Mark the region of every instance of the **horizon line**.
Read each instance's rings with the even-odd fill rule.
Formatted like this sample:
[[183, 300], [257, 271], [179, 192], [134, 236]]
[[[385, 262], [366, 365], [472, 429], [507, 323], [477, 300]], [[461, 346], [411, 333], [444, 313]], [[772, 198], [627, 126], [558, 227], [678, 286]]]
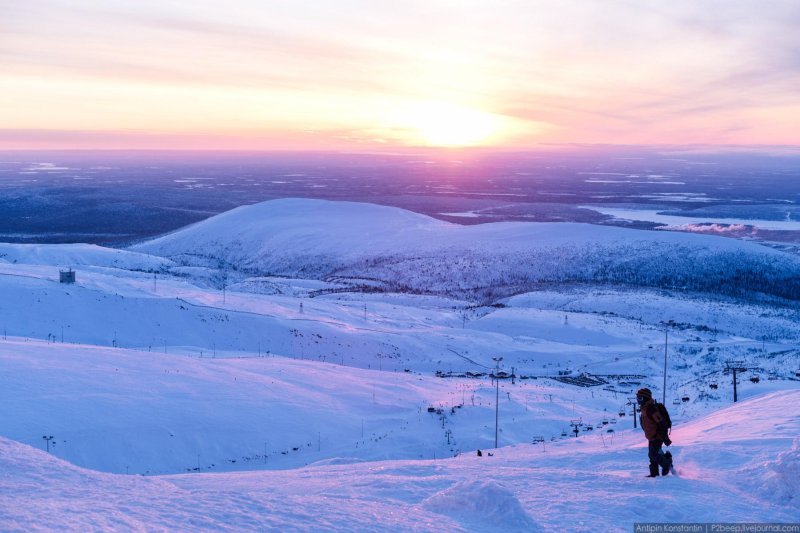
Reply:
[[800, 144], [722, 143], [682, 144], [667, 143], [663, 144], [597, 143], [541, 143], [526, 147], [470, 146], [455, 147], [417, 146], [400, 146], [371, 149], [326, 148], [299, 148], [289, 147], [272, 149], [268, 148], [206, 148], [104, 147], [91, 148], [85, 147], [0, 147], [0, 153], [20, 152], [92, 152], [121, 153], [125, 152], [148, 153], [226, 153], [257, 154], [280, 153], [284, 154], [305, 153], [352, 155], [407, 155], [414, 152], [453, 154], [486, 153], [527, 153], [551, 149], [567, 150], [596, 149], [632, 149], [661, 150], [694, 149], [743, 151], [754, 150], [782, 150], [797, 151], [800, 156]]

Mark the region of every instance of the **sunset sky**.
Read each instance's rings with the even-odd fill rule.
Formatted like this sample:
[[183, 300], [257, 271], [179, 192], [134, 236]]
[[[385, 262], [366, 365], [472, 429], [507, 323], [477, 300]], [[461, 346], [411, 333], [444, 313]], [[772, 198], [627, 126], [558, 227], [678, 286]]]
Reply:
[[382, 150], [404, 146], [475, 146], [521, 148], [554, 143], [799, 145], [800, 137], [800, 2], [794, 0], [741, 1], [737, 0], [395, 0], [191, 0], [0, 0], [0, 148], [334, 149]]

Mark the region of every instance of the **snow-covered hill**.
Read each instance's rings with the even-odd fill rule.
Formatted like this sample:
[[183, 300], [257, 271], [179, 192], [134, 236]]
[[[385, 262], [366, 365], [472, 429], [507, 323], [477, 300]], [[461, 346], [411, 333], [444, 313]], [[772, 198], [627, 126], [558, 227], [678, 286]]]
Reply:
[[172, 262], [156, 256], [85, 244], [51, 244], [45, 245], [0, 243], [0, 262], [17, 264], [57, 266], [62, 268], [77, 267], [115, 268], [130, 270], [153, 271], [167, 269], [176, 265]]
[[217, 268], [237, 282], [244, 277], [276, 275], [305, 278], [349, 280], [355, 286], [366, 284], [380, 290], [444, 294], [489, 300], [538, 288], [543, 282], [605, 282], [639, 286], [670, 287], [737, 295], [761, 292], [793, 299], [800, 298], [800, 258], [749, 242], [704, 235], [643, 231], [583, 224], [559, 223], [501, 223], [459, 226], [395, 208], [348, 202], [295, 199], [281, 199], [238, 208], [160, 238], [134, 246], [132, 250], [163, 256], [184, 265]]
[[798, 477], [800, 418], [785, 407], [800, 402], [800, 391], [767, 394], [719, 411], [675, 430], [673, 450], [679, 474], [656, 479], [645, 478], [646, 452], [640, 432], [629, 430], [612, 436], [589, 436], [545, 446], [528, 444], [496, 450], [492, 456], [465, 455], [449, 459], [377, 462], [341, 465], [319, 465], [288, 471], [146, 477], [106, 474], [83, 469], [27, 446], [0, 437], [0, 512], [5, 530], [53, 529], [79, 531], [94, 529], [228, 531], [261, 530], [328, 531], [630, 531], [635, 522], [797, 522], [800, 512]]

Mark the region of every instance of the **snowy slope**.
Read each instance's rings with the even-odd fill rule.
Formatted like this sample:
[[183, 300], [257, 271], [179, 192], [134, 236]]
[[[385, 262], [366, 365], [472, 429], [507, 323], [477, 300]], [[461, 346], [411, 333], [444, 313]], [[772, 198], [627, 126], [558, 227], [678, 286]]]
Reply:
[[[757, 273], [773, 280], [798, 273], [794, 257], [735, 240], [565, 224], [495, 224], [463, 228], [396, 209], [362, 204], [285, 200], [241, 208], [125, 252], [81, 245], [0, 245], [0, 530], [69, 529], [455, 531], [628, 530], [635, 521], [798, 521], [798, 414], [798, 351], [800, 316], [791, 301], [757, 302], [677, 291], [588, 285], [587, 280], [611, 281], [622, 273], [657, 273], [681, 284], [722, 275], [734, 264], [728, 283]], [[646, 460], [641, 433], [632, 429], [627, 399], [639, 385], [660, 392], [665, 350], [663, 320], [678, 322], [669, 331], [669, 380], [665, 397], [676, 422], [673, 447], [680, 477], [645, 480]], [[728, 359], [740, 359], [752, 369], [739, 378], [740, 403], [732, 407], [731, 377], [721, 372]], [[448, 295], [470, 296], [488, 284], [492, 299], [515, 292], [498, 306], [474, 306]], [[530, 379], [502, 380], [497, 389], [487, 374], [499, 354], [504, 367]], [[603, 383], [590, 388], [556, 381], [557, 373], [600, 375]], [[77, 284], [58, 284], [58, 269], [76, 267]], [[495, 406], [500, 410], [499, 449], [493, 450]], [[540, 287], [539, 280], [565, 278], [578, 283]], [[581, 420], [579, 439], [566, 437], [572, 420]], [[640, 503], [648, 498], [664, 502], [662, 513]], [[450, 373], [483, 372], [480, 378], [434, 376]], [[353, 292], [358, 286], [378, 288], [379, 292]], [[429, 294], [383, 292], [400, 288]], [[40, 451], [52, 434], [50, 454]], [[494, 455], [474, 456], [478, 447]], [[719, 513], [730, 500], [738, 506]], [[646, 285], [658, 277], [632, 281]]]
[[[663, 319], [676, 318], [681, 324], [670, 333], [668, 400], [688, 396], [674, 411], [682, 421], [731, 401], [730, 378], [721, 374], [725, 360], [736, 356], [761, 369], [762, 382], [743, 381], [738, 390], [742, 398], [784, 386], [797, 369], [796, 340], [800, 335], [796, 312], [783, 308], [718, 302], [652, 293], [576, 290], [542, 292], [511, 298], [504, 308], [468, 308], [453, 300], [375, 294], [358, 301], [330, 296], [313, 299], [214, 291], [193, 286], [188, 280], [115, 268], [81, 267], [76, 285], [57, 284], [54, 265], [0, 264], [1, 387], [7, 409], [0, 414], [1, 434], [29, 444], [40, 444], [43, 431], [68, 442], [56, 451], [77, 464], [114, 472], [180, 472], [196, 466], [199, 452], [202, 466], [222, 470], [249, 468], [268, 442], [269, 468], [286, 468], [337, 457], [364, 459], [444, 456], [493, 444], [493, 392], [490, 379], [433, 378], [434, 372], [488, 372], [492, 356], [503, 356], [503, 368], [540, 379], [501, 384], [512, 423], [504, 426], [500, 441], [504, 445], [530, 441], [532, 434], [558, 439], [575, 416], [598, 427], [604, 418], [614, 422], [635, 386], [624, 374], [640, 374], [634, 381], [660, 391], [663, 360]], [[548, 379], [561, 370], [624, 375], [588, 390]], [[420, 418], [419, 411], [430, 406], [450, 408], [458, 404], [470, 405], [437, 429], [438, 417]], [[407, 400], [390, 408], [390, 416], [370, 421], [388, 390]], [[341, 382], [344, 389], [320, 395], [318, 386], [294, 375], [326, 375], [325, 382]], [[280, 416], [269, 426], [259, 425], [266, 401]], [[357, 441], [369, 442], [373, 432], [380, 445], [355, 449]], [[341, 417], [328, 415], [328, 405], [343, 405]], [[457, 444], [448, 445], [444, 430], [452, 429]], [[298, 419], [313, 421], [316, 429], [295, 424]], [[315, 453], [281, 454], [296, 447]], [[772, 371], [781, 378], [778, 382], [765, 379]], [[405, 427], [419, 424], [412, 438]], [[404, 446], [387, 445], [397, 439], [405, 440]], [[361, 391], [354, 383], [368, 383]]]
[[[0, 264], [0, 333], [9, 338], [34, 339], [183, 354], [198, 357], [256, 357], [267, 353], [369, 369], [422, 372], [486, 372], [494, 355], [504, 356], [504, 367], [525, 375], [554, 375], [559, 368], [600, 373], [645, 374], [650, 385], [658, 385], [663, 363], [663, 319], [674, 319], [680, 324], [671, 333], [670, 396], [689, 393], [694, 400], [698, 394], [712, 392], [704, 382], [682, 387], [700, 375], [721, 371], [725, 359], [735, 357], [784, 377], [794, 375], [800, 329], [797, 312], [787, 307], [734, 303], [649, 292], [594, 290], [589, 289], [539, 292], [510, 299], [505, 308], [468, 308], [461, 302], [439, 298], [378, 294], [345, 297], [332, 295], [312, 299], [201, 289], [187, 280], [120, 269], [81, 267], [76, 285], [66, 285], [56, 282], [57, 268], [44, 265]], [[719, 388], [718, 401], [726, 400], [730, 392]]]
[[[56, 282], [57, 268], [38, 265], [0, 265], [0, 291], [6, 303], [0, 304], [0, 324], [4, 335], [151, 350], [181, 351], [195, 355], [228, 352], [251, 356], [266, 352], [304, 359], [326, 360], [366, 368], [433, 370], [483, 370], [490, 361], [488, 354], [500, 351], [508, 354], [507, 364], [522, 369], [523, 360], [536, 361], [536, 366], [561, 361], [559, 354], [597, 338], [602, 353], [611, 348], [641, 353], [641, 338], [630, 339], [630, 331], [642, 329], [638, 323], [619, 326], [629, 332], [617, 335], [604, 332], [607, 327], [602, 319], [587, 314], [573, 318], [573, 324], [552, 327], [564, 318], [560, 311], [529, 312], [523, 309], [503, 313], [516, 313], [521, 334], [491, 325], [494, 308], [465, 310], [463, 302], [440, 299], [375, 295], [360, 301], [322, 297], [311, 300], [277, 295], [259, 295], [201, 289], [180, 278], [161, 277], [158, 281], [144, 273], [112, 269], [80, 268], [76, 285], [66, 285]], [[588, 347], [582, 349], [589, 361], [598, 349]], [[539, 335], [544, 341], [531, 345], [529, 335]], [[660, 333], [650, 330], [645, 337], [657, 339]], [[477, 364], [470, 363], [464, 356], [477, 360]]]
[[[275, 357], [211, 359], [160, 353], [32, 341], [0, 340], [0, 357], [4, 370], [0, 379], [5, 409], [0, 415], [1, 434], [25, 443], [44, 447], [43, 434], [55, 436], [51, 452], [78, 465], [115, 473], [179, 473], [199, 468], [205, 471], [288, 468], [322, 461], [349, 462], [393, 458], [434, 458], [494, 446], [494, 388], [488, 379], [444, 379], [414, 373], [369, 371], [332, 364]], [[552, 438], [569, 426], [569, 419], [579, 416], [599, 426], [619, 404], [611, 393], [593, 392], [551, 381], [518, 381], [500, 386], [503, 420], [500, 445], [528, 442], [534, 432]], [[442, 409], [442, 413], [428, 412], [429, 407]]]
[[130, 270], [155, 271], [175, 266], [173, 262], [150, 255], [86, 244], [51, 244], [45, 245], [0, 243], [0, 262], [17, 263], [33, 265], [50, 265], [64, 268], [82, 266], [113, 268], [120, 268]]
[[645, 478], [646, 454], [641, 434], [630, 429], [613, 437], [589, 436], [546, 446], [525, 445], [497, 450], [492, 457], [469, 455], [443, 460], [390, 461], [344, 465], [314, 466], [287, 471], [145, 477], [105, 474], [75, 467], [48, 454], [0, 437], [0, 512], [5, 530], [59, 530], [118, 529], [230, 531], [274, 529], [284, 531], [593, 531], [630, 531], [635, 522], [797, 522], [800, 517], [800, 502], [797, 498], [800, 418], [785, 407], [800, 401], [800, 391], [767, 394], [725, 409], [675, 430], [673, 450], [679, 475], [655, 479]]
[[641, 231], [593, 225], [564, 223], [499, 223], [468, 226], [455, 225], [396, 208], [355, 203], [316, 200], [286, 199], [241, 207], [160, 238], [134, 246], [132, 250], [166, 257], [185, 265], [222, 269], [230, 277], [277, 275], [323, 279], [327, 277], [377, 280], [381, 289], [460, 295], [492, 299], [536, 288], [543, 282], [585, 281], [686, 288], [733, 294], [761, 291], [790, 298], [800, 297], [795, 280], [800, 269], [800, 258], [749, 242], [704, 235]]

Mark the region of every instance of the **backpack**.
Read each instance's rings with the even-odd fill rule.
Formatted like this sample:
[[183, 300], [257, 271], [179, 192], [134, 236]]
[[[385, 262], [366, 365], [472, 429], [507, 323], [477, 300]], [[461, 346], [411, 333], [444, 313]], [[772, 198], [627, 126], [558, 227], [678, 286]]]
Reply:
[[661, 416], [663, 425], [667, 430], [671, 429], [672, 424], [670, 416], [665, 406], [662, 404], [654, 401], [652, 405], [647, 409], [647, 416], [651, 419], [653, 419], [653, 414], [657, 411]]
[[665, 427], [669, 430], [672, 425], [670, 416], [664, 404], [654, 402], [656, 408], [663, 420]]

